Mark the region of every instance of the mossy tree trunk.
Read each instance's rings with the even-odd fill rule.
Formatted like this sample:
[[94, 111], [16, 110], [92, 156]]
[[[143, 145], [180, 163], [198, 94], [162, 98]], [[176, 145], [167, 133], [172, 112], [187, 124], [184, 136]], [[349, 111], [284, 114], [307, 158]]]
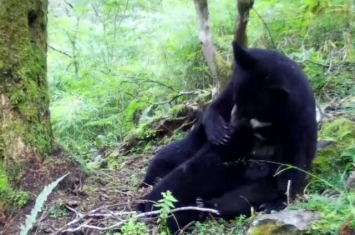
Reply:
[[[227, 83], [231, 73], [231, 64], [223, 59], [223, 58], [214, 47], [210, 27], [209, 17], [208, 2], [207, 0], [193, 0], [195, 7], [197, 15], [198, 23], [198, 34], [204, 57], [211, 71], [212, 76], [216, 79], [217, 83], [217, 88], [213, 96], [216, 97], [221, 90]], [[249, 18], [249, 12], [255, 0], [237, 0], [237, 8], [238, 12], [236, 20], [235, 27], [234, 40], [240, 43], [243, 47], [247, 47], [247, 36], [246, 31]]]
[[29, 180], [36, 175], [34, 171], [40, 168], [44, 159], [52, 152], [53, 137], [50, 123], [49, 102], [50, 102], [46, 77], [47, 28], [47, 0], [28, 0], [24, 1], [14, 0], [1, 0], [0, 5], [0, 125], [0, 196], [6, 185], [13, 186], [20, 186], [24, 188], [35, 187], [37, 182], [45, 179]]

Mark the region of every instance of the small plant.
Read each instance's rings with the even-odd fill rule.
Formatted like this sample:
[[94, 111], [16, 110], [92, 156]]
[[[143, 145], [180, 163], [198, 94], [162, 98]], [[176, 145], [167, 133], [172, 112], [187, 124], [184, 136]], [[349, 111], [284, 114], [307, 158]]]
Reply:
[[30, 215], [26, 215], [26, 220], [24, 225], [21, 225], [21, 228], [20, 235], [27, 235], [32, 228], [35, 223], [37, 215], [42, 209], [43, 206], [49, 195], [53, 190], [59, 183], [62, 180], [70, 173], [67, 173], [55, 181], [48, 185], [44, 187], [43, 191], [39, 194], [36, 200], [35, 205], [32, 210]]
[[57, 205], [49, 211], [49, 217], [52, 218], [57, 218], [65, 216], [67, 213], [66, 209], [61, 205]]
[[168, 191], [162, 193], [163, 198], [158, 201], [156, 206], [160, 208], [159, 211], [159, 215], [158, 222], [161, 226], [162, 224], [163, 231], [167, 231], [166, 226], [166, 221], [171, 210], [172, 209], [174, 208], [174, 204], [173, 203], [178, 201], [173, 197], [172, 192], [168, 190]]
[[159, 215], [158, 223], [160, 223], [168, 218], [168, 215], [170, 212], [174, 207], [173, 203], [178, 201], [173, 197], [173, 196], [170, 190], [166, 192], [162, 192], [163, 198], [158, 201], [157, 207], [160, 207], [159, 212], [160, 212]]
[[243, 228], [246, 221], [246, 216], [244, 215], [240, 215], [242, 216], [238, 216], [233, 222], [234, 228], [233, 227], [234, 233], [232, 234], [238, 235], [242, 235], [243, 233]]
[[[132, 235], [143, 235], [148, 234], [148, 229], [144, 222], [138, 222], [133, 218], [131, 218], [131, 219], [121, 227], [121, 232], [112, 234], [113, 235], [123, 235], [127, 234]], [[108, 235], [109, 235], [109, 233], [105, 234]]]

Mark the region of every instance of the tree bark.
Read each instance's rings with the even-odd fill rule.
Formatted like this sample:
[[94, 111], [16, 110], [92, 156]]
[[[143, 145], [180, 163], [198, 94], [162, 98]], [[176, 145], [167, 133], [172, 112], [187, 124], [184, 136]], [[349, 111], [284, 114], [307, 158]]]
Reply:
[[208, 4], [207, 0], [193, 0], [195, 7], [197, 15], [198, 25], [198, 36], [202, 49], [204, 57], [211, 71], [212, 76], [216, 79], [217, 83], [217, 90], [220, 91], [224, 86], [226, 84], [231, 73], [231, 64], [224, 60], [220, 54], [216, 50], [213, 43], [212, 36], [210, 29], [209, 17]]
[[234, 40], [240, 44], [245, 48], [249, 47], [248, 46], [248, 42], [246, 30], [247, 30], [247, 26], [249, 19], [249, 12], [252, 7], [254, 3], [254, 0], [237, 0], [237, 10], [238, 12], [235, 27], [235, 31]]
[[28, 0], [24, 1], [14, 0], [1, 0], [0, 5], [0, 126], [0, 182], [5, 182], [9, 187], [18, 186], [26, 190], [32, 187], [36, 187], [41, 181], [46, 181], [46, 178], [34, 179], [38, 175], [34, 171], [40, 168], [42, 161], [52, 152], [53, 137], [50, 122], [49, 104], [50, 100], [46, 75], [47, 29], [47, 0]]
[[[212, 76], [216, 79], [217, 83], [213, 93], [213, 97], [216, 97], [224, 87], [226, 85], [231, 74], [231, 64], [224, 60], [220, 54], [216, 50], [213, 43], [212, 36], [210, 29], [209, 17], [208, 4], [207, 0], [193, 0], [195, 7], [197, 15], [198, 23], [198, 35], [200, 43], [201, 44], [204, 57], [211, 71]], [[240, 43], [244, 47], [246, 48], [248, 44], [246, 31], [249, 18], [249, 12], [253, 5], [254, 0], [237, 0], [237, 8], [238, 12], [236, 20], [235, 27], [234, 40]]]

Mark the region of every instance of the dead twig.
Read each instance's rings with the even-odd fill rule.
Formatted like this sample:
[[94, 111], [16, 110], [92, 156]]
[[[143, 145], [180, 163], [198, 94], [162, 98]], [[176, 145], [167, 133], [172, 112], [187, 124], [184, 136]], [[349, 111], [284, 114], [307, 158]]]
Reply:
[[[79, 231], [85, 228], [94, 230], [105, 231], [119, 228], [121, 226], [127, 222], [131, 218], [136, 219], [140, 219], [148, 216], [160, 214], [160, 210], [143, 213], [139, 213], [135, 211], [130, 211], [126, 212], [122, 211], [112, 211], [109, 213], [99, 213], [98, 211], [103, 208], [98, 208], [90, 211], [87, 213], [83, 213], [79, 212], [72, 208], [68, 206], [66, 206], [69, 210], [75, 213], [76, 217], [75, 219], [67, 223], [67, 224], [53, 232], [52, 235], [56, 235], [64, 233], [70, 233]], [[88, 225], [88, 220], [92, 220], [94, 218], [100, 218], [107, 219], [115, 217], [120, 217], [127, 216], [130, 218], [126, 218], [118, 222], [106, 227], [100, 227], [92, 225]], [[184, 207], [178, 208], [171, 210], [171, 213], [188, 210], [194, 210], [216, 214], [219, 215], [218, 211], [213, 209], [196, 207], [191, 206], [189, 207]], [[72, 226], [78, 224], [80, 224], [75, 227]]]

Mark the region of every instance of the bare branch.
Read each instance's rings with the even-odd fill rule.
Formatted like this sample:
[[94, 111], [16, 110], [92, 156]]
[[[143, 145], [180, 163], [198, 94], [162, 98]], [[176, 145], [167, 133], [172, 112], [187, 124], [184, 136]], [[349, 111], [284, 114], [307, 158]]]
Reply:
[[[79, 231], [84, 228], [89, 229], [101, 231], [105, 231], [119, 228], [121, 226], [125, 223], [129, 221], [130, 218], [137, 219], [141, 219], [148, 216], [157, 215], [161, 212], [159, 210], [143, 213], [139, 213], [139, 214], [135, 211], [128, 212], [124, 212], [120, 211], [107, 213], [97, 213], [98, 209], [92, 210], [85, 214], [78, 212], [72, 208], [68, 206], [66, 206], [68, 209], [76, 214], [76, 218], [64, 226], [60, 228], [56, 231], [51, 234], [56, 235], [64, 233], [71, 233]], [[108, 219], [114, 217], [118, 217], [121, 216], [128, 216], [130, 217], [106, 227], [101, 227], [92, 225], [88, 225], [86, 222], [87, 220], [99, 217], [103, 217], [104, 219]], [[207, 208], [195, 207], [191, 206], [189, 207], [184, 207], [173, 209], [172, 208], [171, 213], [180, 211], [193, 210], [210, 213], [218, 215], [219, 214], [217, 210]], [[79, 223], [81, 223], [75, 227], [70, 227]]]
[[70, 58], [72, 58], [74, 57], [65, 52], [61, 50], [55, 48], [49, 45], [48, 46], [49, 48], [57, 52], [66, 56]]

